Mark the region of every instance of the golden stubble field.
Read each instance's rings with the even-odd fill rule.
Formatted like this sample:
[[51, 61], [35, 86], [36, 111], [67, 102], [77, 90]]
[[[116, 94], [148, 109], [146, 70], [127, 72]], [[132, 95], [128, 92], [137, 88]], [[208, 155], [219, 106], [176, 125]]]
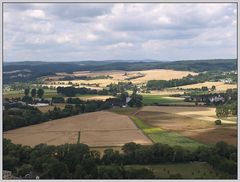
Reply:
[[219, 91], [226, 91], [228, 89], [232, 89], [237, 88], [237, 84], [228, 84], [221, 82], [203, 82], [205, 83], [200, 83], [188, 85], [176, 87], [171, 88], [174, 89], [178, 88], [185, 89], [191, 89], [202, 88], [203, 86], [206, 87], [211, 88], [213, 85], [216, 86], [216, 90]]
[[[193, 75], [197, 75], [198, 74], [194, 72], [184, 71], [179, 71], [164, 69], [151, 69], [153, 70], [135, 71], [117, 71], [119, 70], [113, 71], [100, 71], [96, 72], [84, 71], [75, 72], [72, 74], [61, 73], [57, 73], [58, 76], [51, 77], [47, 77], [49, 78], [53, 80], [53, 81], [46, 81], [44, 82], [48, 85], [53, 85], [54, 81], [56, 83], [54, 84], [59, 84], [59, 82], [63, 83], [67, 85], [70, 81], [63, 81], [60, 79], [67, 75], [70, 76], [86, 76], [90, 77], [103, 76], [109, 76], [113, 78], [104, 79], [84, 80], [72, 80], [71, 83], [76, 84], [97, 87], [103, 88], [112, 83], [125, 82], [131, 81], [134, 84], [145, 84], [150, 80], [168, 80], [181, 78], [188, 75], [189, 74]], [[43, 79], [46, 80], [46, 77]], [[137, 77], [140, 76], [142, 77]], [[130, 79], [133, 78], [135, 79]]]
[[4, 132], [4, 138], [10, 139], [13, 143], [17, 144], [21, 144], [30, 146], [34, 146], [41, 143], [45, 143], [49, 145], [59, 145], [67, 143], [77, 143], [80, 130], [80, 142], [89, 145], [90, 147], [107, 146], [121, 146], [126, 143], [131, 142], [135, 142], [141, 144], [150, 144], [152, 143], [135, 125], [127, 116], [121, 115], [114, 113], [106, 111], [101, 111], [97, 112], [83, 114], [60, 119], [55, 120], [35, 125], [25, 127]]
[[214, 122], [216, 119], [215, 108], [207, 107], [179, 107], [173, 106], [175, 107], [169, 106], [146, 106], [141, 109], [136, 115], [143, 120], [148, 124], [154, 127], [159, 127], [167, 131], [172, 131], [177, 132], [185, 136], [193, 139], [200, 142], [208, 144], [213, 144], [221, 140], [228, 142], [230, 144], [236, 145], [237, 139], [237, 118], [233, 119], [226, 118], [222, 119], [222, 125], [216, 126]]

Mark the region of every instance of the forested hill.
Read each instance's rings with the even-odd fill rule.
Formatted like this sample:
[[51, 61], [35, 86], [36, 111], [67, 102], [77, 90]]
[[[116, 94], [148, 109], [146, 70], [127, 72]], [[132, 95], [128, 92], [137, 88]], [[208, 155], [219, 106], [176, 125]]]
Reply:
[[[93, 71], [116, 70], [134, 71], [136, 70], [159, 69], [171, 69], [185, 71], [193, 71], [197, 72], [208, 71], [224, 71], [237, 70], [237, 59], [217, 59], [213, 60], [190, 60], [174, 61], [168, 62], [151, 60], [147, 61], [126, 61], [122, 60], [106, 61], [92, 61], [70, 62], [42, 62], [40, 61], [36, 62], [32, 61], [28, 62], [20, 62], [4, 63], [3, 67], [4, 77], [4, 83], [16, 81], [27, 81], [34, 80], [38, 77], [46, 75], [53, 75], [57, 72], [65, 72], [70, 73], [74, 71]], [[19, 74], [24, 75], [20, 78], [13, 75]]]

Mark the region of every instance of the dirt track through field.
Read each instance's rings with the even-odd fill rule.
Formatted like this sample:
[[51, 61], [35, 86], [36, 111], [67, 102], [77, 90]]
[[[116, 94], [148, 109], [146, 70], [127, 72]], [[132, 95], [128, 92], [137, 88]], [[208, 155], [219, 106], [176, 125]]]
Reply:
[[99, 146], [120, 146], [126, 143], [131, 142], [135, 142], [141, 144], [150, 144], [152, 143], [134, 124], [127, 116], [117, 114], [110, 112], [105, 111], [96, 112], [83, 114], [60, 119], [55, 120], [39, 124], [21, 128], [4, 132], [4, 138], [11, 139], [13, 143], [34, 146], [41, 143], [45, 143], [51, 145], [58, 145], [66, 143], [77, 143], [78, 135], [79, 130], [80, 132], [80, 142], [87, 144], [92, 147]]

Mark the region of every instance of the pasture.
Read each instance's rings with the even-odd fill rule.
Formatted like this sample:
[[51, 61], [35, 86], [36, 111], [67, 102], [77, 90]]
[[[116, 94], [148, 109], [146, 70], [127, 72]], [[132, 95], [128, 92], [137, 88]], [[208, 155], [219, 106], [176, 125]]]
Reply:
[[141, 94], [143, 97], [143, 101], [144, 105], [160, 104], [169, 105], [194, 105], [194, 103], [192, 102], [186, 102], [185, 103], [184, 98], [176, 97], [172, 97], [160, 95], [143, 94]]
[[[13, 91], [7, 91], [3, 93], [3, 97], [8, 98], [12, 98], [23, 97], [24, 95], [24, 90], [15, 90]], [[42, 97], [47, 98], [53, 98], [51, 97], [56, 96], [58, 95], [56, 90], [52, 89], [44, 89], [44, 96]]]
[[21, 144], [30, 146], [34, 146], [41, 143], [45, 143], [49, 145], [60, 145], [66, 143], [78, 143], [78, 134], [80, 131], [80, 142], [89, 145], [90, 147], [107, 146], [121, 146], [129, 142], [133, 142], [145, 145], [151, 144], [152, 143], [134, 124], [127, 116], [121, 115], [106, 111], [96, 112], [83, 114], [60, 119], [54, 120], [47, 122], [30, 126], [25, 127], [12, 130], [4, 132], [4, 138], [10, 139], [13, 143], [17, 144]]

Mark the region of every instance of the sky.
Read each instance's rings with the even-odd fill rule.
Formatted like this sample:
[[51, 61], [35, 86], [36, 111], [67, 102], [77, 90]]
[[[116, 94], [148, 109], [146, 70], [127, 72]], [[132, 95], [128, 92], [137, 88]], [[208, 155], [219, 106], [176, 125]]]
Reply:
[[153, 59], [165, 61], [196, 59], [236, 58], [237, 46], [237, 6], [233, 3], [123, 3], [4, 3], [3, 10], [3, 39], [4, 61], [8, 62], [13, 61], [72, 61], [95, 60], [134, 60]]

